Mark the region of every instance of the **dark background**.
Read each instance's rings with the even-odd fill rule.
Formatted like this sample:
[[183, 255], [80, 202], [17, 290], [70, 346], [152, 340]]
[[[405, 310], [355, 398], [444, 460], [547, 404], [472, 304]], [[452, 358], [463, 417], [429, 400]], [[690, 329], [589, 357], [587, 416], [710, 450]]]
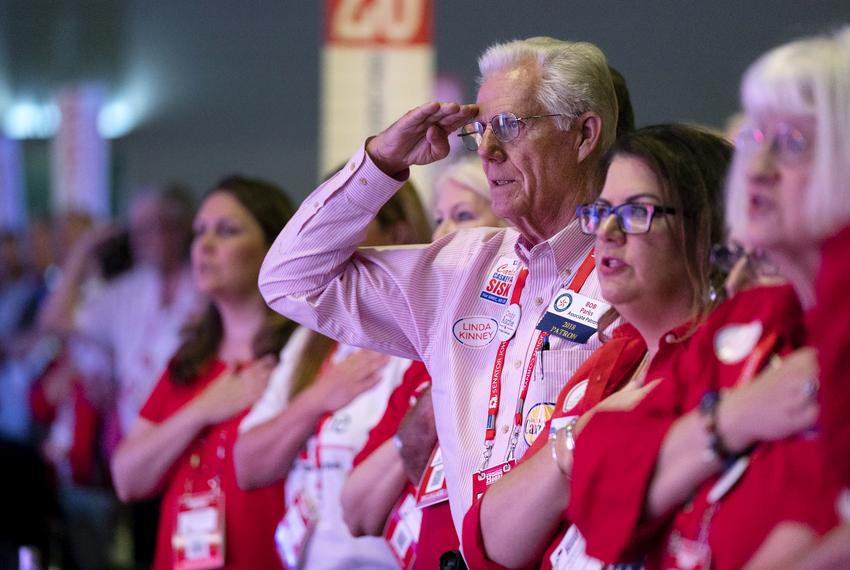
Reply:
[[[143, 93], [149, 107], [142, 123], [128, 135], [113, 142], [114, 174], [119, 197], [144, 180], [183, 179], [200, 191], [232, 170], [268, 178], [284, 185], [295, 198], [302, 199], [317, 181], [317, 137], [321, 2], [282, 0], [0, 0], [0, 113], [15, 96], [46, 97], [59, 85], [82, 80], [100, 81], [110, 93], [125, 91]], [[832, 29], [850, 21], [850, 0], [799, 1], [779, 0], [654, 1], [650, 2], [576, 1], [435, 0], [436, 70], [464, 78], [470, 98], [474, 98], [477, 54], [493, 42], [539, 34], [597, 43], [630, 82], [638, 125], [670, 120], [698, 122], [720, 127], [736, 109], [739, 77], [750, 61], [767, 49], [795, 37]], [[26, 142], [29, 187], [47, 184], [38, 158], [45, 141]]]

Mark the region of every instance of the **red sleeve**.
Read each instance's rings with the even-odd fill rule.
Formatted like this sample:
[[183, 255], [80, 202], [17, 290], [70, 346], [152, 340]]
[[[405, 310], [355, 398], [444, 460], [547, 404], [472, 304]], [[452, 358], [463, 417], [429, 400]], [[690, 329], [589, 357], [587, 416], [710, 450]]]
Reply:
[[[480, 513], [483, 497], [474, 502], [464, 517], [462, 528], [462, 552], [468, 567], [477, 570], [507, 570], [507, 568], [489, 559], [486, 554], [481, 526], [481, 513]], [[537, 564], [535, 563], [525, 568], [537, 568]]]
[[370, 432], [366, 443], [359, 453], [354, 458], [353, 467], [357, 466], [379, 447], [392, 437], [397, 431], [406, 413], [411, 407], [411, 399], [421, 392], [423, 385], [430, 385], [430, 377], [424, 364], [419, 361], [414, 361], [405, 372], [402, 381], [391, 394], [384, 415]]
[[89, 401], [86, 397], [81, 382], [76, 382], [73, 389], [74, 407], [74, 437], [69, 456], [73, 480], [79, 484], [87, 484], [92, 482], [95, 467], [98, 439], [98, 430], [100, 422], [100, 413]]
[[30, 409], [34, 420], [39, 423], [44, 424], [50, 424], [55, 418], [56, 410], [54, 406], [48, 402], [44, 388], [43, 377], [40, 377], [35, 380], [30, 389], [29, 396]]
[[844, 484], [850, 485], [850, 403], [850, 329], [850, 297], [846, 290], [850, 280], [850, 227], [848, 227], [826, 243], [816, 284], [817, 306], [811, 314], [809, 332], [811, 344], [818, 350], [820, 373], [821, 420], [825, 441], [825, 449], [831, 465]]
[[139, 412], [139, 417], [155, 423], [160, 423], [168, 417], [165, 407], [167, 402], [172, 399], [172, 388], [173, 384], [170, 379], [170, 375], [167, 370], [160, 376], [150, 395], [142, 407]]
[[[832, 459], [827, 460], [822, 445], [823, 441], [819, 439], [810, 439], [804, 435], [797, 438], [777, 443], [783, 447], [788, 447], [783, 452], [782, 457], [784, 464], [779, 470], [782, 480], [779, 491], [783, 495], [781, 503], [782, 507], [781, 520], [800, 522], [810, 527], [821, 536], [833, 528], [838, 522], [835, 506], [840, 486], [835, 478], [831, 476], [828, 464]], [[849, 452], [845, 448], [844, 455]]]
[[676, 399], [675, 383], [669, 380], [661, 383], [633, 410], [598, 412], [588, 422], [581, 432], [574, 453], [570, 504], [568, 508], [569, 519], [578, 527], [587, 542], [586, 552], [591, 556], [610, 563], [637, 558], [633, 551], [642, 549], [644, 543], [659, 530], [659, 523], [641, 526], [646, 492], [653, 476], [658, 455], [665, 436], [678, 415], [674, 412]]

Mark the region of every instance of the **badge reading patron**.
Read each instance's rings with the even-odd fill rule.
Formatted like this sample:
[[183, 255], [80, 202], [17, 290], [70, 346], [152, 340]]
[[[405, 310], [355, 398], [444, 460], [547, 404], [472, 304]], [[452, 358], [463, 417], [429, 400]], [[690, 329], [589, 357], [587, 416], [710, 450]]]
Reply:
[[537, 327], [537, 329], [579, 344], [585, 344], [597, 330], [598, 320], [611, 306], [606, 303], [581, 294], [563, 287], [555, 296]]
[[514, 281], [521, 268], [520, 260], [506, 256], [501, 256], [490, 273], [485, 284], [480, 293], [480, 298], [503, 305], [507, 304]]

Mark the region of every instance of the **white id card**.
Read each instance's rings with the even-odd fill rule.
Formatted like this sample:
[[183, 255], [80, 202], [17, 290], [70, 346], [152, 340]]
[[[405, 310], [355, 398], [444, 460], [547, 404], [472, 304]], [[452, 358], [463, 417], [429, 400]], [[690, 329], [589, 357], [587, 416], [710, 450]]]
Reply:
[[586, 541], [576, 527], [573, 524], [567, 531], [563, 539], [556, 549], [550, 556], [550, 560], [553, 570], [601, 570], [604, 564], [600, 561], [590, 557], [585, 554]]

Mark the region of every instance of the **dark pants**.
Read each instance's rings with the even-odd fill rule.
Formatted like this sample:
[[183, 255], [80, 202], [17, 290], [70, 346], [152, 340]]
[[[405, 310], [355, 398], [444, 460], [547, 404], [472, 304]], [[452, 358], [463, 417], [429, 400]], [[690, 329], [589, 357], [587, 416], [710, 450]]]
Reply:
[[130, 503], [130, 511], [132, 530], [134, 561], [138, 569], [151, 568], [155, 553], [160, 512], [160, 497], [149, 500]]

